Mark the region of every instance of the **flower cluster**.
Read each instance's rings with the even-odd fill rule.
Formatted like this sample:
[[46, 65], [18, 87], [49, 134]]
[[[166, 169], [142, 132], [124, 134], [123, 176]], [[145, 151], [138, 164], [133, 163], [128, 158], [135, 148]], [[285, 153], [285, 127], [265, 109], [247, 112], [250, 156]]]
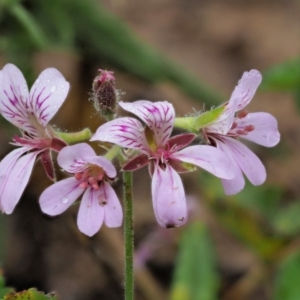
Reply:
[[[117, 117], [114, 111], [117, 99], [117, 91], [114, 86], [115, 78], [112, 72], [100, 70], [100, 74], [93, 82], [93, 100], [97, 110], [105, 115], [109, 121], [99, 127], [95, 134], [87, 139], [91, 141], [109, 142], [129, 151], [116, 151], [116, 156], [122, 163], [122, 171], [134, 171], [148, 165], [151, 184], [153, 207], [157, 222], [163, 227], [179, 227], [187, 221], [187, 207], [184, 189], [179, 173], [194, 171], [199, 167], [221, 179], [226, 194], [235, 194], [243, 189], [245, 183], [243, 172], [253, 185], [262, 184], [266, 178], [266, 170], [258, 157], [241, 142], [240, 137], [267, 147], [275, 146], [280, 140], [276, 119], [268, 113], [247, 113], [245, 108], [252, 98], [261, 80], [261, 74], [257, 70], [246, 71], [231, 96], [229, 101], [217, 108], [195, 117], [177, 118], [172, 104], [166, 101], [153, 102], [145, 100], [140, 100], [132, 103], [118, 102], [119, 106], [136, 117]], [[13, 64], [8, 64], [0, 72], [0, 112], [4, 118], [20, 129], [21, 136], [14, 137], [12, 144], [19, 147], [6, 156], [0, 163], [0, 210], [7, 214], [12, 213], [28, 182], [36, 160], [41, 160], [48, 177], [55, 182], [43, 192], [39, 201], [42, 211], [51, 216], [61, 214], [67, 209], [83, 194], [77, 220], [79, 230], [89, 236], [94, 235], [104, 223], [109, 227], [119, 227], [122, 223], [122, 208], [115, 192], [111, 185], [118, 176], [110, 155], [98, 156], [88, 144], [79, 141], [74, 145], [68, 145], [68, 141], [48, 124], [65, 100], [70, 86], [58, 70], [51, 68], [41, 73], [29, 92], [26, 82], [21, 72]], [[51, 151], [58, 152], [57, 159], [58, 164], [64, 171], [72, 176], [56, 182]], [[180, 127], [185, 133], [172, 136], [174, 126]], [[194, 139], [199, 135], [203, 138], [204, 144], [199, 144], [199, 139]]]

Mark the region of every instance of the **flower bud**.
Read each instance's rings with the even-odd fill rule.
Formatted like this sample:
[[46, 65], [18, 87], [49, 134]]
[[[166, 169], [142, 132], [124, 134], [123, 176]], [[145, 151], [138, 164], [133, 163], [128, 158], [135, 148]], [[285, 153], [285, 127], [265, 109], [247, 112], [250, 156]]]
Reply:
[[92, 99], [95, 109], [106, 118], [110, 119], [113, 114], [116, 105], [117, 99], [117, 91], [115, 87], [115, 78], [112, 71], [107, 71], [99, 69], [100, 74], [94, 79], [92, 87]]

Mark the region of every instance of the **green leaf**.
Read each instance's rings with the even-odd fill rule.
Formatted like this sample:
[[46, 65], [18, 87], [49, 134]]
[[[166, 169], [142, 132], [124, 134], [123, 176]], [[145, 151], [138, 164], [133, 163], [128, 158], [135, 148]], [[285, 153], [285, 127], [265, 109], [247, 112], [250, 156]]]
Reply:
[[278, 271], [275, 282], [275, 289], [274, 300], [300, 300], [300, 286], [299, 282], [300, 274], [300, 251], [297, 251], [284, 259], [281, 264]]
[[48, 294], [46, 295], [42, 292], [37, 291], [35, 288], [31, 288], [31, 289], [16, 293], [10, 293], [4, 296], [3, 300], [58, 300], [58, 297], [53, 294], [54, 293]]
[[300, 205], [299, 200], [294, 200], [296, 201], [292, 203], [287, 206], [288, 207], [283, 207], [276, 212], [273, 217], [272, 224], [275, 229], [276, 230], [281, 234], [288, 236], [299, 234], [300, 230], [300, 217], [299, 219], [300, 211]]
[[198, 222], [189, 226], [184, 232], [180, 240], [179, 250], [171, 295], [171, 300], [212, 300], [217, 299], [217, 295], [219, 286], [219, 279], [216, 270], [215, 258], [213, 246], [210, 240], [208, 232], [205, 226]]
[[300, 60], [299, 58], [292, 61], [289, 61], [275, 66], [270, 69], [263, 74], [263, 80], [260, 88], [265, 90], [288, 91], [293, 91], [299, 89], [300, 83]]
[[9, 293], [13, 292], [13, 288], [7, 287], [5, 285], [5, 280], [3, 276], [1, 274], [0, 279], [0, 298], [2, 299], [3, 296]]

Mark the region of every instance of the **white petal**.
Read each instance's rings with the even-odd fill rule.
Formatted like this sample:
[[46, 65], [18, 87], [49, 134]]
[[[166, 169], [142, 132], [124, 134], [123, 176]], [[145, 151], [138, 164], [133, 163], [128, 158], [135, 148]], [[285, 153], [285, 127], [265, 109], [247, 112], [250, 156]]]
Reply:
[[45, 127], [59, 109], [65, 100], [69, 90], [69, 84], [58, 70], [53, 68], [48, 68], [43, 71], [39, 76], [32, 87], [30, 91], [30, 96], [28, 102], [28, 106], [29, 106], [39, 122], [41, 124]]
[[242, 172], [240, 167], [233, 156], [233, 154], [231, 150], [226, 144], [219, 140], [215, 139], [213, 140], [216, 142], [217, 148], [224, 152], [230, 161], [231, 165], [231, 168], [235, 175], [235, 176], [232, 180], [222, 179], [222, 181], [223, 187], [226, 195], [231, 195], [236, 194], [241, 191], [244, 187], [245, 183], [245, 180]]
[[46, 189], [41, 195], [39, 201], [41, 209], [44, 213], [51, 216], [55, 216], [60, 214], [67, 210], [79, 197], [83, 192], [85, 190], [79, 187], [80, 182], [73, 177], [69, 177], [71, 178], [64, 179], [53, 184]]
[[99, 190], [95, 191], [89, 187], [85, 192], [82, 198], [82, 201], [80, 205], [77, 221], [77, 224], [80, 231], [89, 236], [93, 236], [94, 234], [98, 232], [102, 225], [104, 218], [104, 209], [99, 203], [98, 198], [98, 194]]
[[122, 225], [123, 215], [122, 208], [119, 200], [114, 190], [110, 185], [108, 182], [104, 181], [101, 185], [101, 195], [98, 196], [99, 203], [102, 203], [103, 200], [107, 203], [104, 207], [105, 214], [104, 215], [104, 222], [108, 228], [120, 227]]
[[160, 226], [165, 227], [177, 227], [182, 225], [186, 223], [187, 219], [187, 208], [185, 194], [182, 182], [180, 176], [168, 165], [166, 165], [166, 169], [162, 170], [159, 166], [155, 166], [155, 168], [152, 180], [152, 196], [154, 211], [158, 222]]
[[194, 145], [196, 146], [191, 146], [181, 150], [172, 154], [171, 159], [177, 159], [177, 160], [193, 164], [202, 168], [216, 176], [225, 179], [230, 179], [234, 178], [234, 174], [231, 168], [231, 163], [227, 156], [224, 153], [224, 152], [212, 146], [204, 145]]
[[222, 137], [222, 139], [226, 144], [229, 148], [232, 153], [232, 155], [246, 176], [253, 185], [259, 185], [263, 183], [266, 179], [266, 171], [264, 166], [258, 157], [249, 149], [239, 141], [232, 138]]
[[151, 102], [146, 100], [141, 100], [131, 103], [119, 102], [119, 105], [124, 109], [136, 115], [145, 122], [148, 127], [153, 131], [155, 138], [156, 143], [158, 147], [164, 146], [167, 142], [172, 132], [175, 117], [175, 113], [174, 108], [172, 104], [166, 101], [155, 102]]
[[241, 119], [236, 120], [238, 127], [241, 126], [254, 125], [254, 130], [250, 132], [246, 135], [241, 137], [254, 142], [260, 145], [267, 147], [272, 147], [278, 144], [280, 140], [280, 134], [278, 130], [278, 124], [276, 118], [271, 115], [271, 114], [263, 112], [259, 112], [255, 113], [250, 113], [245, 117]]

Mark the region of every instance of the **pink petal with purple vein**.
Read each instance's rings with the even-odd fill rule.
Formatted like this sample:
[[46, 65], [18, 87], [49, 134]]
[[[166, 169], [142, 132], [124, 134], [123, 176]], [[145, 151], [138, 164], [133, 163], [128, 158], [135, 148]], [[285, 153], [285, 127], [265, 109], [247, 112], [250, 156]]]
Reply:
[[226, 179], [230, 179], [234, 178], [234, 173], [231, 169], [231, 163], [227, 156], [223, 152], [216, 148], [212, 146], [204, 145], [194, 145], [196, 146], [191, 146], [172, 154], [171, 159], [177, 159], [177, 160], [193, 164], [201, 168], [202, 168], [216, 176], [220, 178]]
[[276, 118], [271, 115], [271, 114], [263, 112], [259, 112], [255, 113], [250, 113], [245, 117], [241, 119], [236, 120], [238, 127], [243, 126], [252, 125], [254, 126], [254, 130], [250, 132], [246, 135], [241, 137], [266, 147], [272, 147], [278, 144], [280, 140], [280, 134], [278, 130], [278, 124]]
[[64, 179], [52, 185], [45, 190], [41, 195], [39, 201], [41, 209], [44, 213], [51, 216], [55, 216], [60, 214], [67, 210], [79, 197], [85, 190], [79, 187], [80, 182], [73, 177]]
[[94, 234], [98, 232], [102, 225], [104, 218], [104, 207], [100, 206], [98, 198], [99, 192], [92, 189], [88, 188], [83, 195], [78, 214], [77, 220], [77, 224], [80, 231], [89, 236], [93, 236]]
[[35, 115], [40, 124], [45, 127], [59, 109], [65, 100], [67, 96], [69, 89], [69, 84], [62, 75], [59, 71], [53, 68], [48, 68], [43, 71], [39, 76], [31, 88], [28, 103], [27, 103], [31, 110]]
[[169, 228], [172, 227], [178, 227], [186, 223], [187, 219], [187, 208], [185, 194], [182, 182], [180, 176], [168, 165], [166, 165], [166, 169], [164, 171], [158, 166], [156, 164], [152, 180], [152, 198], [155, 215], [158, 222], [160, 226]]
[[259, 71], [253, 69], [248, 72], [244, 72], [243, 76], [242, 77], [239, 81], [237, 86], [236, 87], [231, 96], [231, 98], [237, 98], [238, 100], [238, 105], [237, 110], [241, 110], [249, 104], [262, 80], [262, 77]]
[[70, 173], [82, 172], [86, 167], [87, 161], [86, 162], [86, 157], [91, 157], [96, 156], [96, 154], [92, 148], [92, 147], [85, 143], [80, 143], [71, 146], [67, 146], [62, 149], [59, 153], [57, 159], [59, 165], [66, 171]]
[[149, 147], [145, 137], [145, 131], [143, 126], [137, 119], [126, 117], [122, 117], [106, 123], [98, 128], [96, 132], [90, 140], [93, 141], [99, 140], [100, 141], [113, 143], [123, 147], [128, 148], [140, 150], [145, 153], [149, 153]]
[[7, 179], [3, 188], [1, 197], [1, 201], [3, 212], [7, 214], [11, 214], [19, 200], [28, 182], [37, 156], [41, 152], [37, 151], [38, 152], [32, 152], [28, 154], [22, 156], [13, 164], [11, 169], [8, 175], [7, 174]]
[[172, 132], [175, 117], [175, 113], [173, 105], [167, 101], [153, 102], [145, 100], [140, 100], [132, 103], [119, 102], [119, 105], [124, 109], [134, 114], [144, 121], [149, 128], [153, 131], [157, 147], [163, 147], [168, 140]]
[[3, 116], [7, 120], [17, 127], [27, 132], [32, 134], [36, 134], [36, 130], [28, 120], [28, 111], [26, 106], [29, 96], [28, 88], [25, 80], [20, 70], [15, 66], [11, 64], [7, 64], [0, 72], [0, 112]]

